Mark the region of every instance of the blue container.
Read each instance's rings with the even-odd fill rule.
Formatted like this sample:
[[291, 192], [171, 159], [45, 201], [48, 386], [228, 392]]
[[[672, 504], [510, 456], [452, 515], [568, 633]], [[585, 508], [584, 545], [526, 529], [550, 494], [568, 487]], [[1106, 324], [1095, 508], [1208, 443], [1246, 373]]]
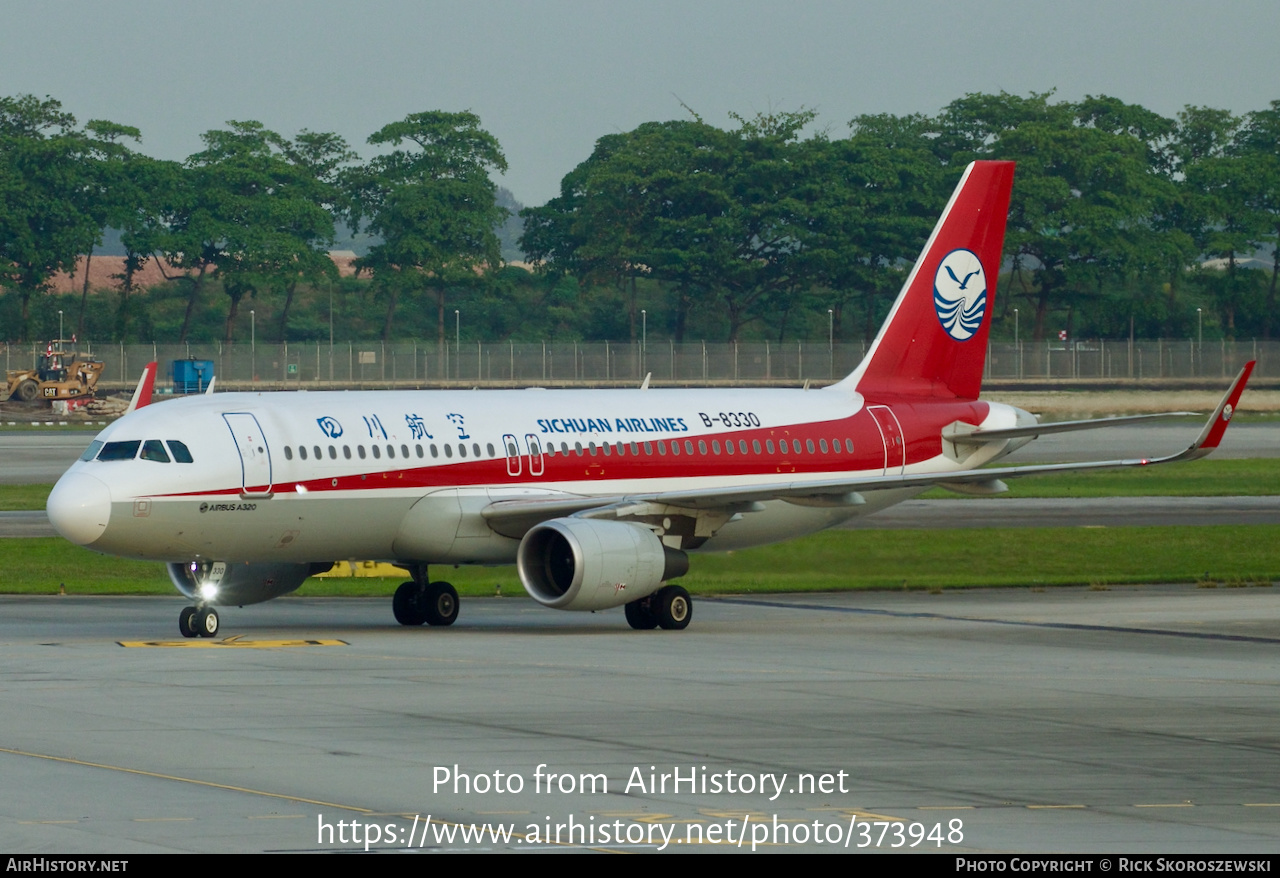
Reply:
[[214, 363], [210, 360], [174, 360], [172, 369], [174, 381], [173, 388], [173, 393], [201, 393], [206, 390], [214, 376]]

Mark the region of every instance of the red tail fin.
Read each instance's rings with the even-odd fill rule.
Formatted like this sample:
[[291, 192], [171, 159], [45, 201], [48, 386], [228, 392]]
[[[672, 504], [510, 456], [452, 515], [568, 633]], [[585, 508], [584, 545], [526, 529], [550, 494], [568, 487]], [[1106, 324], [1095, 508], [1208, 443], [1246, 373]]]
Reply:
[[1014, 172], [1013, 162], [978, 161], [968, 166], [862, 364], [836, 388], [855, 389], [868, 396], [899, 395], [977, 399], [980, 389]]
[[130, 403], [126, 410], [126, 414], [144, 406], [150, 404], [157, 372], [157, 362], [150, 362], [145, 367], [139, 382], [136, 387]]

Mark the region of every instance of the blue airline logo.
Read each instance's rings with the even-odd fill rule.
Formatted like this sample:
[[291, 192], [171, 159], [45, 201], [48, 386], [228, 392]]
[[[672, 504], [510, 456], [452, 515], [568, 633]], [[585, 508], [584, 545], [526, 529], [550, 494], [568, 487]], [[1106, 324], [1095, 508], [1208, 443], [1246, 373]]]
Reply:
[[934, 290], [935, 311], [944, 330], [956, 341], [966, 341], [974, 335], [982, 324], [987, 304], [987, 286], [983, 267], [977, 255], [968, 249], [956, 249], [947, 254], [939, 264], [935, 275]]

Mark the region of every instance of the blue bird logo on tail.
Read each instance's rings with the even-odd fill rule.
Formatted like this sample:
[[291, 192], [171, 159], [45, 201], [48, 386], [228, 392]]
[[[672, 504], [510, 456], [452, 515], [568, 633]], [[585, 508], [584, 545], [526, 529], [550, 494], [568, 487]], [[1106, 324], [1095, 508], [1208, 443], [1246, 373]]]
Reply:
[[940, 262], [936, 272], [934, 284], [934, 305], [940, 323], [949, 336], [957, 341], [965, 341], [972, 337], [981, 326], [987, 306], [987, 285], [982, 264], [977, 255], [968, 249], [956, 249], [947, 254]]

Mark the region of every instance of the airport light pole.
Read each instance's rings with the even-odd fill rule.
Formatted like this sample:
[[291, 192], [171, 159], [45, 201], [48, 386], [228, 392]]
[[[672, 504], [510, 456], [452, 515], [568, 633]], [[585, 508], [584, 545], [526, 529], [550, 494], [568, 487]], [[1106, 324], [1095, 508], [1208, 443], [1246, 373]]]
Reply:
[[1020, 343], [1019, 311], [1016, 307], [1014, 310], [1015, 318], [1015, 346], [1018, 357], [1018, 377], [1022, 378], [1022, 355]]
[[642, 335], [641, 358], [641, 371], [644, 371], [647, 366], [647, 310], [642, 308]]
[[58, 313], [59, 317], [59, 328], [58, 339], [60, 343], [63, 335], [63, 311], [59, 309]]
[[460, 379], [460, 311], [455, 309], [455, 368], [456, 374]]
[[256, 381], [256, 321], [255, 310], [251, 309], [251, 380]]
[[1198, 327], [1198, 332], [1197, 355], [1202, 358], [1203, 330], [1202, 308], [1197, 307]]
[[833, 309], [828, 309], [829, 321], [829, 367], [830, 377], [834, 379], [834, 324]]

